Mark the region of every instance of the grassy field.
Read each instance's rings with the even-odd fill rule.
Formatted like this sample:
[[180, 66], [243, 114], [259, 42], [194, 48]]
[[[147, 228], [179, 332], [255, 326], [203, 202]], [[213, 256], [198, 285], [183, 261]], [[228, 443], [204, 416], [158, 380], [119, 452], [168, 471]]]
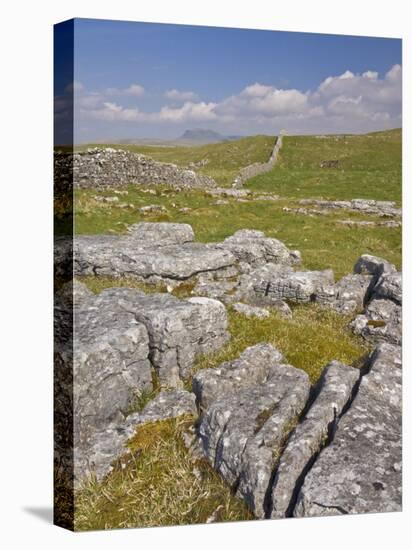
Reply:
[[[284, 137], [279, 163], [271, 172], [254, 178], [246, 184], [250, 189], [274, 192], [288, 198], [303, 198], [322, 197], [326, 199], [340, 199], [363, 198], [369, 199], [401, 201], [401, 168], [402, 140], [401, 129], [362, 135], [334, 136], [323, 138], [308, 136]], [[339, 160], [339, 167], [335, 169], [319, 167], [322, 160]]]
[[[172, 188], [128, 186], [127, 195], [119, 196], [119, 202], [129, 204], [125, 208], [95, 200], [96, 196], [113, 196], [113, 191], [75, 190], [75, 233], [80, 234], [125, 233], [128, 225], [142, 221], [164, 221], [188, 223], [193, 227], [197, 240], [204, 242], [220, 241], [237, 230], [246, 228], [263, 230], [268, 236], [282, 240], [290, 249], [299, 249], [303, 256], [303, 269], [333, 268], [336, 279], [352, 271], [354, 262], [363, 253], [379, 255], [401, 267], [401, 229], [382, 227], [347, 227], [338, 223], [343, 219], [377, 221], [377, 217], [348, 211], [330, 211], [328, 215], [312, 217], [285, 212], [283, 207], [296, 207], [300, 198], [350, 199], [361, 198], [401, 201], [401, 131], [396, 130], [361, 136], [299, 137], [285, 137], [278, 165], [269, 173], [255, 178], [246, 185], [254, 194], [249, 202], [240, 202], [232, 198], [224, 199], [227, 204], [216, 204], [217, 199], [200, 190], [175, 192]], [[194, 423], [192, 418], [161, 422], [140, 427], [131, 443], [132, 457], [123, 466], [119, 465], [101, 482], [90, 479], [76, 495], [76, 528], [81, 530], [124, 527], [200, 523], [213, 516], [219, 521], [252, 519], [242, 502], [233, 497], [230, 489], [206, 462], [194, 459], [183, 445], [182, 434]], [[315, 305], [293, 306], [293, 317], [287, 320], [275, 311], [266, 319], [248, 319], [228, 307], [230, 342], [216, 354], [198, 358], [193, 371], [215, 367], [224, 361], [234, 359], [248, 346], [261, 342], [270, 342], [280, 349], [291, 364], [306, 371], [314, 382], [328, 361], [335, 359], [354, 366], [369, 349], [364, 341], [352, 334], [348, 328], [349, 318]], [[216, 179], [220, 185], [230, 185], [239, 168], [249, 163], [267, 161], [275, 138], [258, 136], [234, 142], [198, 147], [173, 147], [123, 146], [158, 159], [183, 165], [207, 158], [209, 163], [200, 170]], [[87, 277], [82, 280], [96, 293], [107, 287], [122, 286], [141, 288], [147, 292], [165, 291], [164, 287], [143, 285], [131, 279], [119, 279]], [[166, 210], [162, 213], [142, 214], [139, 208], [150, 204], [162, 205]], [[156, 389], [136, 400], [133, 410], [139, 410], [160, 390]], [[338, 169], [320, 169], [320, 161], [339, 159]], [[189, 296], [193, 285], [187, 284], [172, 291], [179, 297]], [[279, 201], [268, 201], [258, 197], [262, 192], [280, 195]], [[189, 390], [192, 382], [189, 378], [184, 384]]]

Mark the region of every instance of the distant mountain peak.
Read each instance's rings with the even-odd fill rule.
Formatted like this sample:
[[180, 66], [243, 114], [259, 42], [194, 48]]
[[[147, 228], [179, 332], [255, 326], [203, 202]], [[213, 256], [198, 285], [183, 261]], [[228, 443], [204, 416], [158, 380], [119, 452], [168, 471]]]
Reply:
[[225, 136], [215, 131], [209, 129], [197, 128], [192, 129], [187, 129], [177, 140], [181, 142], [202, 143], [214, 143], [234, 140], [235, 139], [239, 139], [240, 136]]

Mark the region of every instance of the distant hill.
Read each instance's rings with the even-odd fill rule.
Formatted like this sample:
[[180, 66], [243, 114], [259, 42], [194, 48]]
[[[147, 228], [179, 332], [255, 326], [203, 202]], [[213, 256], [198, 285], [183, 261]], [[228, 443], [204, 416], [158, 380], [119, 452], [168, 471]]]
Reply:
[[241, 138], [243, 136], [226, 136], [219, 133], [215, 131], [205, 129], [198, 128], [194, 129], [188, 129], [175, 141], [182, 144], [186, 143], [189, 144], [206, 144], [223, 142], [236, 140]]

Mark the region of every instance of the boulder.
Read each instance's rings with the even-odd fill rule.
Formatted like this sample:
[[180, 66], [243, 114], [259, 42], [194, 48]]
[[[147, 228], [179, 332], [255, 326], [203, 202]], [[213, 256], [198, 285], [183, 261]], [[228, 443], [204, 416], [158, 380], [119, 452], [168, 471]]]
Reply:
[[163, 246], [173, 244], [181, 244], [193, 242], [195, 237], [192, 227], [188, 224], [181, 223], [153, 222], [142, 222], [137, 224], [133, 224], [128, 227], [128, 235], [132, 238], [135, 243], [138, 243], [143, 246], [148, 245], [152, 246], [154, 245]]
[[296, 262], [296, 252], [291, 258], [291, 253], [287, 247], [280, 241], [276, 239], [266, 237], [264, 233], [260, 231], [244, 229], [236, 232], [231, 236], [225, 239], [219, 246], [230, 251], [236, 258], [240, 262], [244, 262], [252, 267], [256, 267], [271, 262], [271, 263], [287, 265]]
[[[134, 289], [118, 288], [105, 289], [96, 299], [95, 306], [98, 311], [105, 307], [117, 315], [125, 310], [139, 323], [143, 325], [148, 333], [150, 353], [150, 360], [157, 373], [160, 382], [164, 387], [178, 388], [182, 387], [182, 379], [188, 376], [196, 358], [201, 355], [218, 350], [228, 339], [226, 310], [222, 303], [215, 300], [200, 297], [181, 300], [167, 293], [153, 294], [147, 295]], [[100, 317], [95, 315], [97, 322]]]
[[400, 305], [402, 305], [402, 274], [399, 272], [394, 272], [390, 273], [383, 273], [379, 278], [376, 284], [373, 289], [372, 297], [378, 299], [391, 300]]
[[329, 305], [336, 311], [343, 314], [350, 314], [362, 308], [365, 304], [373, 279], [373, 275], [350, 274], [345, 276], [336, 283], [328, 287], [326, 286], [317, 293], [316, 301], [322, 304]]
[[138, 425], [149, 422], [154, 422], [174, 418], [185, 415], [197, 416], [197, 412], [195, 396], [193, 393], [183, 390], [173, 390], [171, 391], [165, 391], [161, 392], [145, 406], [142, 412], [134, 413], [128, 416], [126, 420], [125, 425], [131, 436]]
[[331, 444], [324, 449], [312, 468], [306, 476], [298, 496], [294, 515], [298, 517], [386, 512], [401, 511], [401, 488], [402, 484], [401, 469], [402, 460], [401, 443], [402, 388], [401, 383], [401, 352], [399, 347], [384, 343], [379, 345], [372, 354], [370, 361], [370, 371], [361, 380], [358, 392], [351, 406], [341, 419]]
[[325, 289], [330, 288], [334, 281], [333, 272], [330, 270], [318, 271], [308, 271], [294, 272], [290, 267], [270, 263], [258, 268], [243, 277], [240, 284], [239, 295], [244, 297], [249, 301], [258, 305], [269, 305], [281, 301], [288, 301], [296, 303], [303, 303], [316, 301], [319, 295], [323, 295]]
[[365, 254], [360, 257], [357, 261], [354, 266], [354, 274], [365, 274], [375, 276], [376, 280], [384, 273], [391, 273], [397, 270], [395, 267], [384, 259], [374, 256]]

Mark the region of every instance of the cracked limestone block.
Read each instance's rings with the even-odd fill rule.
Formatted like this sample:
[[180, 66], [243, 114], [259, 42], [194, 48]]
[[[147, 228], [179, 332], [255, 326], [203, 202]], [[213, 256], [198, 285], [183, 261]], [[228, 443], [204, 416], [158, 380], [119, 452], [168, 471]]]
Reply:
[[353, 313], [363, 307], [369, 294], [371, 285], [373, 281], [373, 275], [350, 274], [345, 276], [333, 285], [321, 287], [318, 291], [316, 297], [316, 301], [321, 304], [328, 305], [336, 311], [343, 314]]
[[75, 240], [75, 272], [79, 275], [96, 275], [117, 277], [128, 276], [148, 282], [181, 282], [204, 272], [218, 272], [234, 265], [236, 261], [233, 255], [228, 251], [216, 248], [216, 246], [198, 243], [174, 244], [159, 246], [152, 242], [143, 243], [131, 237], [101, 236], [77, 236]]
[[149, 336], [150, 359], [159, 377], [160, 383], [164, 386], [174, 388], [182, 387], [182, 379], [188, 376], [196, 358], [201, 355], [216, 351], [227, 342], [229, 335], [227, 331], [227, 315], [224, 305], [219, 301], [201, 297], [196, 297], [185, 300], [181, 300], [167, 293], [153, 294], [148, 295], [132, 289], [105, 289], [98, 298], [114, 305], [121, 310], [131, 313], [137, 321], [145, 326]]
[[258, 305], [263, 304], [269, 305], [281, 301], [289, 301], [297, 303], [303, 303], [316, 301], [317, 296], [324, 293], [325, 288], [329, 288], [334, 282], [334, 278], [332, 270], [295, 272], [290, 268], [285, 267], [274, 264], [268, 264], [260, 268], [258, 268], [247, 275], [243, 276], [239, 290], [245, 297]]
[[[220, 444], [222, 448], [222, 466], [220, 470], [224, 475], [226, 471], [223, 467], [226, 461], [230, 465], [233, 456], [237, 465], [236, 449], [231, 446], [236, 439], [237, 430], [243, 437], [248, 436], [244, 447], [240, 450], [241, 454], [240, 472], [238, 482], [237, 495], [243, 498], [256, 517], [265, 518], [267, 511], [267, 500], [273, 471], [289, 435], [296, 424], [308, 400], [310, 389], [310, 380], [305, 372], [289, 365], [278, 365], [271, 373], [266, 384], [257, 388], [258, 399], [250, 412], [246, 412], [254, 422], [253, 434], [248, 429], [250, 422], [241, 411], [242, 407], [237, 410], [227, 425]], [[267, 395], [271, 403], [262, 409]], [[248, 398], [248, 389], [244, 397]]]
[[205, 410], [217, 399], [255, 384], [261, 384], [266, 381], [272, 368], [280, 363], [284, 362], [283, 355], [273, 345], [262, 343], [247, 348], [237, 359], [223, 363], [217, 368], [200, 370], [193, 378], [192, 388], [201, 409]]
[[189, 224], [179, 223], [157, 222], [142, 222], [128, 227], [128, 235], [133, 238], [134, 241], [139, 242], [144, 246], [148, 244], [152, 245], [155, 243], [160, 246], [175, 244], [182, 244], [194, 241], [195, 236], [192, 228]]
[[270, 262], [278, 264], [289, 265], [296, 262], [296, 251], [292, 254], [286, 246], [280, 241], [276, 239], [266, 237], [263, 232], [255, 230], [244, 229], [236, 232], [231, 236], [225, 239], [219, 246], [228, 250], [236, 257], [238, 261], [249, 265], [253, 267], [266, 264]]
[[245, 500], [257, 517], [264, 517], [264, 503], [274, 465], [290, 430], [292, 429], [303, 409], [309, 396], [310, 384], [307, 374], [303, 371], [286, 364], [272, 363], [269, 368], [269, 374], [264, 383], [256, 383], [241, 387], [234, 384], [238, 389], [234, 392], [227, 391], [211, 404], [202, 416], [199, 428], [199, 433], [205, 455], [214, 467], [230, 485], [237, 488], [237, 494]]
[[401, 442], [402, 392], [401, 351], [400, 347], [384, 343], [378, 345], [370, 359], [370, 372], [362, 377], [358, 392], [350, 407], [341, 419], [331, 444], [324, 449], [312, 468], [306, 476], [298, 496], [294, 516], [298, 517], [309, 516], [390, 512], [401, 510], [401, 473], [402, 455]]
[[299, 487], [299, 482], [318, 454], [325, 445], [336, 426], [339, 418], [345, 406], [349, 403], [354, 387], [360, 376], [359, 370], [345, 365], [337, 361], [332, 361], [325, 368], [316, 388], [317, 396], [301, 422], [290, 437], [278, 464], [271, 492], [270, 515], [273, 519], [287, 516], [290, 508], [293, 507], [296, 491]]
[[73, 379], [74, 385], [74, 411], [77, 427], [75, 431], [82, 439], [88, 435], [83, 428], [88, 427], [98, 428], [121, 417], [126, 413], [135, 392], [152, 389], [151, 365], [149, 359], [149, 337], [145, 326], [136, 320], [135, 314], [122, 308], [118, 301], [110, 294], [103, 293], [85, 301], [80, 307], [75, 309], [74, 316], [75, 337], [74, 344]]

